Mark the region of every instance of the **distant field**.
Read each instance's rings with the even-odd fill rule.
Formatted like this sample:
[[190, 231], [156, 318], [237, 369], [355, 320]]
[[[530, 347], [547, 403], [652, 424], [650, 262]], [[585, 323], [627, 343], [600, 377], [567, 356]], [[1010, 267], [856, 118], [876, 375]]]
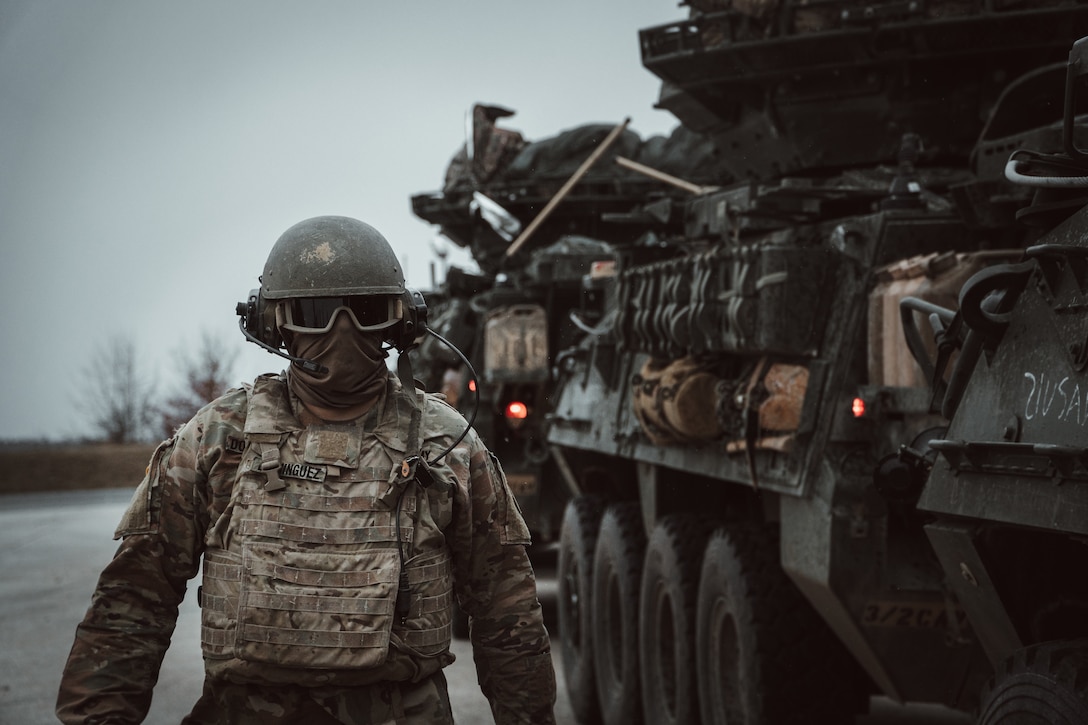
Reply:
[[0, 494], [124, 487], [135, 488], [141, 480], [154, 448], [155, 444], [110, 445], [105, 444], [82, 445], [36, 445], [18, 446], [6, 445], [0, 448]]

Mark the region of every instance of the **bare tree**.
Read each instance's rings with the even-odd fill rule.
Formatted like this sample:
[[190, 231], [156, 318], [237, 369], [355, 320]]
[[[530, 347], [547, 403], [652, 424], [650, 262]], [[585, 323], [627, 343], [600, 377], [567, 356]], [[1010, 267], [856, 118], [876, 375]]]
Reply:
[[180, 350], [177, 357], [182, 382], [178, 386], [175, 393], [168, 397], [160, 407], [160, 431], [164, 437], [169, 437], [202, 407], [224, 393], [230, 386], [236, 354], [228, 352], [224, 344], [208, 332], [203, 331], [198, 346]]
[[145, 378], [139, 366], [134, 343], [128, 338], [117, 336], [104, 341], [92, 355], [84, 372], [86, 383], [81, 387], [82, 404], [96, 431], [102, 438], [111, 443], [125, 443], [148, 439], [155, 411], [152, 402], [153, 384]]

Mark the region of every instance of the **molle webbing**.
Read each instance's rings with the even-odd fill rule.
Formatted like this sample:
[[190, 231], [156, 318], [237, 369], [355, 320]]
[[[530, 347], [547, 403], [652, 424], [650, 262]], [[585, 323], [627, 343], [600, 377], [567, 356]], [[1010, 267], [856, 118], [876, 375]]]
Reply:
[[[246, 519], [240, 522], [238, 532], [244, 536], [255, 536], [295, 542], [322, 544], [348, 544], [397, 542], [396, 525], [376, 526], [368, 526], [356, 528], [332, 529], [285, 524], [274, 521]], [[411, 527], [401, 527], [401, 541], [411, 542], [414, 533]]]
[[250, 643], [276, 645], [299, 648], [327, 648], [339, 650], [366, 649], [385, 650], [388, 646], [391, 634], [387, 631], [361, 632], [299, 630], [291, 630], [283, 628], [250, 624], [246, 623], [241, 626], [241, 638]]
[[[381, 582], [392, 583], [396, 578], [395, 572], [388, 570], [318, 571], [303, 570], [261, 561], [251, 561], [248, 567], [251, 574], [271, 577], [292, 583], [308, 586], [351, 587], [364, 586]], [[240, 582], [242, 569], [241, 564], [221, 562], [208, 557], [203, 566], [205, 576], [212, 578], [233, 582]], [[450, 571], [448, 559], [441, 559], [435, 563], [421, 566], [408, 566], [408, 575], [410, 583], [438, 580]]]
[[418, 597], [413, 599], [410, 616], [417, 616], [421, 614], [427, 614], [439, 612], [448, 609], [453, 603], [452, 592], [447, 591], [432, 597]]
[[[289, 567], [269, 564], [265, 562], [251, 562], [249, 572], [256, 575], [269, 576], [288, 582], [311, 586], [350, 587], [368, 585], [381, 582], [389, 583], [395, 581], [396, 574], [388, 570], [351, 571], [337, 572], [299, 570]], [[433, 582], [450, 575], [450, 566], [448, 557], [443, 557], [433, 563], [425, 565], [408, 565], [408, 576], [410, 583]], [[206, 561], [204, 567], [205, 576], [235, 582], [241, 582], [242, 565], [234, 564]]]
[[[355, 649], [386, 649], [391, 638], [389, 631], [357, 632], [300, 630], [289, 630], [281, 628], [244, 623], [240, 625], [239, 639], [252, 644], [263, 644], [299, 647], [335, 648], [344, 650]], [[235, 634], [227, 631], [202, 627], [202, 643], [213, 647], [227, 647], [235, 642]], [[291, 660], [286, 658], [280, 662], [270, 661], [274, 664], [292, 664]]]
[[403, 632], [394, 631], [393, 636], [401, 643], [423, 654], [435, 654], [434, 650], [444, 650], [448, 647], [452, 632], [452, 624], [448, 623], [431, 629], [421, 630], [411, 630]]
[[[413, 585], [432, 584], [424, 590], [439, 592], [431, 596], [416, 596], [412, 599], [408, 626], [424, 618], [438, 620], [439, 626], [421, 629], [396, 630], [394, 636], [397, 641], [422, 653], [435, 649], [444, 650], [452, 635], [448, 614], [452, 605], [452, 591], [449, 586], [451, 573], [449, 557], [445, 555], [424, 564], [408, 566], [408, 578]], [[238, 633], [230, 630], [202, 627], [202, 644], [219, 649], [229, 647], [237, 640], [295, 646], [359, 648], [388, 646], [388, 632], [346, 633], [339, 630], [273, 633], [279, 628], [252, 624], [242, 624]], [[245, 595], [246, 606], [258, 609], [343, 615], [372, 615], [388, 617], [393, 613], [394, 600], [390, 597], [347, 599], [315, 595], [275, 594], [264, 592], [250, 592]], [[246, 562], [249, 575], [263, 576], [306, 587], [339, 588], [363, 587], [378, 584], [392, 585], [398, 577], [394, 569], [336, 572], [308, 571], [257, 561]], [[216, 613], [235, 619], [238, 613], [228, 597], [209, 594], [209, 580], [217, 579], [237, 586], [241, 585], [243, 566], [209, 558], [204, 564], [205, 586], [201, 588], [200, 605], [205, 614]]]
[[[310, 587], [348, 588], [366, 586], [379, 583], [390, 583], [396, 580], [395, 573], [387, 570], [323, 571], [299, 569], [281, 565], [277, 565], [264, 561], [255, 561], [249, 563], [249, 571], [252, 575], [269, 577], [293, 584]], [[214, 572], [224, 574], [220, 578], [240, 582], [242, 566], [238, 565], [225, 565]]]
[[[370, 512], [381, 515], [386, 514], [391, 518], [393, 512], [383, 504], [376, 505], [375, 496], [330, 496], [306, 493], [280, 492], [270, 496], [266, 492], [247, 490], [236, 498], [239, 502], [247, 504], [259, 503], [265, 506], [279, 506], [292, 509], [309, 511]], [[413, 497], [403, 502], [402, 512], [415, 513], [418, 501]], [[384, 488], [387, 484], [383, 481], [380, 485]]]
[[392, 610], [392, 603], [387, 599], [362, 598], [358, 599], [333, 598], [311, 595], [279, 594], [264, 592], [251, 592], [247, 597], [247, 604], [258, 608], [289, 611], [301, 611], [346, 614], [389, 614]]

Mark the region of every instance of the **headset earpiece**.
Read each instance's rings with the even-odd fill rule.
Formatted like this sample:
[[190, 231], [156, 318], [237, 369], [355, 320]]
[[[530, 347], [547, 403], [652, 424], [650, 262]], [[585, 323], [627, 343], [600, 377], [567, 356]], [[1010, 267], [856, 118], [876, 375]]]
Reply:
[[253, 289], [250, 292], [245, 303], [239, 305], [239, 313], [243, 318], [246, 331], [259, 338], [259, 315], [258, 311], [259, 307], [260, 293], [260, 289]]
[[283, 346], [284, 341], [278, 327], [276, 312], [277, 301], [265, 300], [262, 290], [258, 289], [256, 309], [258, 324], [260, 328], [259, 337], [271, 346], [278, 348]]
[[262, 343], [278, 349], [282, 343], [275, 321], [275, 305], [264, 299], [261, 288], [250, 290], [246, 302], [237, 304], [236, 312], [242, 319], [244, 330]]
[[399, 352], [403, 352], [414, 344], [427, 328], [427, 320], [428, 308], [422, 293], [415, 289], [407, 288], [401, 297], [402, 315], [398, 324], [392, 327], [388, 339]]

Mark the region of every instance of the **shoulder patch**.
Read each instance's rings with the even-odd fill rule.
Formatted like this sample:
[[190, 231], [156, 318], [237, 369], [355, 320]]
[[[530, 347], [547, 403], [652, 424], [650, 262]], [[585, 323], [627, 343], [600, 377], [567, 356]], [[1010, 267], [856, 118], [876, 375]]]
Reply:
[[118, 539], [135, 534], [155, 533], [158, 529], [162, 490], [160, 476], [165, 472], [166, 462], [177, 438], [172, 438], [162, 442], [154, 452], [143, 479], [137, 488], [129, 505], [114, 533], [114, 538]]

